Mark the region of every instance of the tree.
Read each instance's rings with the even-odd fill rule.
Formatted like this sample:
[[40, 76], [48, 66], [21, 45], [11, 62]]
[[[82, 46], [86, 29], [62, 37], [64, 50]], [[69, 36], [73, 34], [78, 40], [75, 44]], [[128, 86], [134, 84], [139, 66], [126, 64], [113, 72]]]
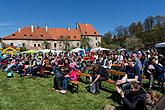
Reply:
[[145, 31], [148, 31], [146, 32], [151, 31], [152, 27], [153, 29], [154, 22], [154, 18], [151, 16], [150, 16], [146, 18], [144, 22], [144, 27]]
[[81, 48], [88, 49], [86, 48], [90, 48], [90, 44], [88, 43], [92, 40], [88, 37], [85, 36], [81, 37], [80, 41], [81, 45]]
[[46, 40], [44, 40], [42, 44], [44, 47], [44, 49], [49, 49], [51, 44]]
[[70, 44], [69, 46], [70, 36], [61, 36], [59, 40], [61, 41], [59, 42], [63, 44], [63, 48], [65, 51], [69, 50], [69, 48]]
[[126, 48], [129, 50], [135, 49], [135, 50], [144, 48], [145, 47], [141, 39], [133, 37], [129, 38], [130, 37], [126, 38], [125, 43]]
[[121, 25], [115, 28], [115, 35], [118, 37], [124, 37], [129, 36], [128, 28]]

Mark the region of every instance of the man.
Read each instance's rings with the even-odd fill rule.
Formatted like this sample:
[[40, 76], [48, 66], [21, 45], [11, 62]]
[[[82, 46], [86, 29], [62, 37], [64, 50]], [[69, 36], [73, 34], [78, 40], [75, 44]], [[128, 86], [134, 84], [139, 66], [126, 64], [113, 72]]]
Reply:
[[119, 87], [121, 86], [116, 86], [116, 91], [121, 95], [121, 99], [123, 103], [123, 105], [122, 110], [144, 110], [145, 108], [146, 93], [142, 87], [136, 82], [134, 82], [134, 81], [130, 83], [130, 87], [129, 90], [130, 91], [127, 95], [125, 92], [125, 91], [121, 90], [123, 89]]
[[101, 92], [99, 91], [101, 86], [101, 81], [105, 81], [109, 79], [109, 75], [105, 68], [103, 67], [99, 64], [97, 65], [93, 68], [92, 81], [93, 82], [89, 85], [92, 86], [95, 84], [96, 84], [96, 94]]

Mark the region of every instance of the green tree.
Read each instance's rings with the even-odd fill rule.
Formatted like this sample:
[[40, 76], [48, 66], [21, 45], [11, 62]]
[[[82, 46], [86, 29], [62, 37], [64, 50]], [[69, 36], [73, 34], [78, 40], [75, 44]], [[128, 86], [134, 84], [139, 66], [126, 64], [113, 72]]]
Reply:
[[46, 40], [44, 40], [42, 44], [44, 47], [44, 49], [49, 49], [51, 44]]
[[91, 48], [89, 42], [92, 40], [88, 37], [84, 36], [83, 37], [82, 36], [80, 40], [81, 46], [80, 47], [85, 49], [90, 48]]
[[133, 50], [141, 49], [145, 47], [141, 39], [133, 37], [129, 38], [130, 37], [126, 38], [125, 43], [126, 48], [129, 50], [135, 49]]

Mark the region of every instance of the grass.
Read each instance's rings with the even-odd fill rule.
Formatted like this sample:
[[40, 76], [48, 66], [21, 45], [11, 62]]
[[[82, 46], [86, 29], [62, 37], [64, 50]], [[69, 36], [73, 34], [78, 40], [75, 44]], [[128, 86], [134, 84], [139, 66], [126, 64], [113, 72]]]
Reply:
[[63, 94], [55, 92], [56, 91], [49, 89], [53, 87], [53, 77], [49, 75], [49, 78], [41, 78], [37, 77], [35, 80], [27, 78], [25, 80], [23, 77], [19, 77], [18, 74], [15, 73], [13, 78], [10, 79], [6, 78], [6, 76], [4, 72], [0, 72], [0, 110], [102, 110], [105, 105], [109, 104], [117, 106], [120, 104], [120, 99], [114, 89], [114, 85], [103, 83], [104, 88], [105, 86], [110, 91], [101, 91], [101, 93], [97, 95], [94, 95], [88, 92], [87, 91], [85, 87], [88, 86], [84, 83], [79, 84], [79, 93], [74, 93], [68, 92], [68, 93], [63, 95]]
[[[104, 106], [104, 105], [109, 104], [118, 105], [118, 103], [114, 101], [110, 98], [112, 95], [112, 93], [101, 91], [101, 93], [97, 95], [94, 95], [88, 92], [85, 88], [87, 85], [83, 83], [80, 84], [79, 89], [79, 93], [74, 93], [68, 92], [67, 94], [63, 94], [55, 92], [54, 91], [49, 89], [53, 87], [53, 77], [49, 76], [49, 78], [39, 78], [39, 77], [34, 80], [32, 79], [25, 79], [21, 77], [20, 77], [16, 74], [14, 74], [14, 78], [8, 79], [3, 72], [0, 72], [0, 110], [102, 110]], [[108, 88], [114, 91], [114, 87], [111, 84]]]

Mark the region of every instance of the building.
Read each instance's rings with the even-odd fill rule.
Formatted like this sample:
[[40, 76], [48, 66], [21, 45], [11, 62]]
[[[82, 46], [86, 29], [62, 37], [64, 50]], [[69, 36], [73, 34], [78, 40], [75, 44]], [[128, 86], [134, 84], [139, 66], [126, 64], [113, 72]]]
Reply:
[[99, 33], [95, 30], [91, 24], [87, 24], [87, 23], [84, 24], [76, 23], [76, 28], [73, 29], [69, 27], [65, 29], [66, 28], [48, 28], [47, 26], [43, 28], [44, 27], [34, 27], [33, 25], [28, 27], [20, 28], [15, 32], [7, 36], [3, 37], [3, 42], [11, 46], [20, 46], [25, 47], [28, 49], [41, 49], [48, 48], [58, 50], [62, 50], [72, 48], [80, 47], [81, 44], [80, 43], [81, 37], [89, 38], [91, 40], [87, 42], [89, 43], [91, 48], [93, 48], [98, 47], [101, 42], [101, 37]]

